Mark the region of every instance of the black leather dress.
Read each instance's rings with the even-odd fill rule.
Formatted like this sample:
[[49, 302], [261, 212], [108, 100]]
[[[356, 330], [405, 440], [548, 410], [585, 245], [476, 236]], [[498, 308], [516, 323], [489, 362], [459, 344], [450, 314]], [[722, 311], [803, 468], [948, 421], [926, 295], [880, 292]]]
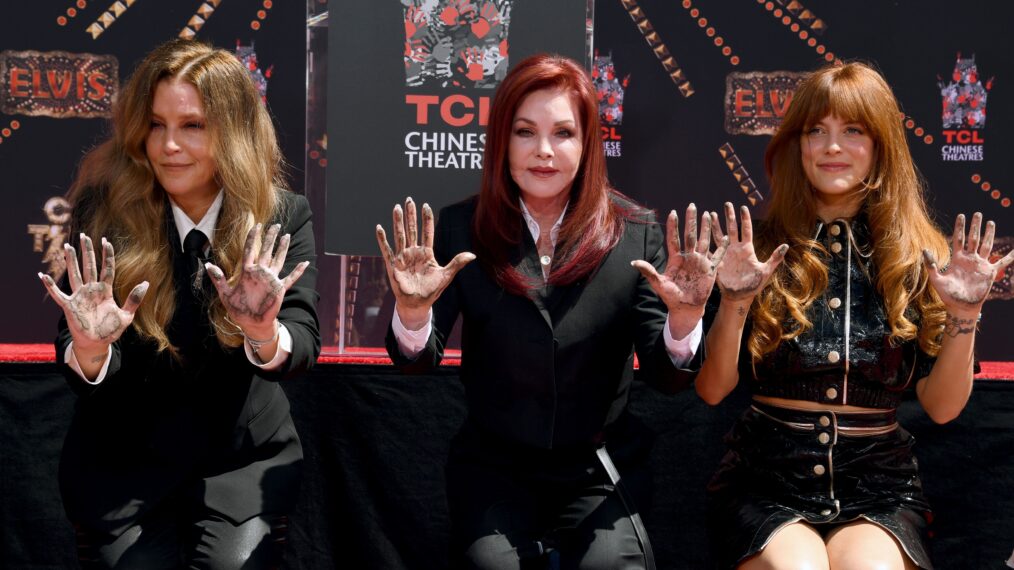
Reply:
[[907, 555], [921, 568], [932, 569], [923, 540], [930, 513], [917, 472], [917, 461], [911, 451], [914, 438], [895, 421], [895, 412], [903, 393], [931, 371], [934, 359], [920, 350], [915, 340], [892, 346], [882, 300], [877, 292], [867, 227], [862, 216], [853, 221], [840, 220], [816, 226], [816, 239], [827, 249], [828, 287], [807, 312], [814, 328], [790, 341], [783, 341], [775, 351], [756, 364], [745, 350], [740, 356], [740, 380], [749, 384], [754, 394], [831, 404], [860, 406], [882, 410], [874, 413], [846, 413], [794, 410], [754, 403], [725, 437], [729, 449], [709, 484], [709, 525], [718, 566], [727, 569], [762, 550], [781, 527], [804, 520], [824, 535], [838, 526], [863, 519], [882, 527], [899, 541]]

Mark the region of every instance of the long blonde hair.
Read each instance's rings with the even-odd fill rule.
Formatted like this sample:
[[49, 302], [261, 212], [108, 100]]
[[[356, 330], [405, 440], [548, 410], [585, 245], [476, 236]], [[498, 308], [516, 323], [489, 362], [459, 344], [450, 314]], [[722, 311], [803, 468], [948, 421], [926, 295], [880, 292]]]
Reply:
[[[922, 260], [922, 248], [930, 249], [943, 264], [949, 257], [947, 240], [931, 221], [925, 204], [923, 185], [913, 163], [902, 124], [902, 116], [893, 92], [881, 75], [865, 64], [855, 62], [825, 67], [811, 74], [799, 85], [782, 124], [768, 145], [764, 161], [773, 192], [767, 219], [758, 236], [758, 254], [764, 259], [782, 242], [790, 245], [785, 259], [752, 307], [753, 328], [747, 345], [755, 361], [775, 350], [781, 341], [795, 338], [813, 326], [805, 312], [828, 286], [828, 270], [821, 256], [828, 252], [812, 237], [818, 207], [802, 165], [800, 139], [811, 127], [829, 115], [864, 125], [875, 143], [871, 170], [864, 182], [862, 209], [867, 216], [873, 247], [872, 259], [876, 269], [876, 288], [884, 303], [891, 343], [917, 339], [923, 351], [937, 353], [946, 310], [929, 284]], [[790, 330], [782, 326], [787, 316], [796, 322]]]
[[[246, 235], [256, 222], [265, 223], [275, 215], [286, 187], [282, 174], [283, 164], [272, 121], [246, 68], [230, 52], [195, 41], [175, 39], [157, 47], [140, 63], [118, 96], [112, 120], [113, 136], [86, 154], [68, 196], [75, 208], [74, 228], [96, 238], [104, 235], [116, 248], [115, 296], [121, 303], [136, 284], [147, 279], [151, 287], [137, 311], [132, 325], [140, 337], [156, 342], [159, 351], [168, 350], [176, 353], [165, 332], [175, 310], [175, 296], [168, 238], [165, 231], [167, 196], [156, 179], [144, 147], [150, 130], [154, 92], [160, 81], [170, 79], [194, 85], [203, 103], [217, 168], [216, 179], [225, 193], [214, 236], [215, 263], [231, 276], [242, 259]], [[226, 312], [216, 295], [210, 302], [209, 316], [222, 346], [237, 347], [243, 342], [238, 327], [226, 320]]]

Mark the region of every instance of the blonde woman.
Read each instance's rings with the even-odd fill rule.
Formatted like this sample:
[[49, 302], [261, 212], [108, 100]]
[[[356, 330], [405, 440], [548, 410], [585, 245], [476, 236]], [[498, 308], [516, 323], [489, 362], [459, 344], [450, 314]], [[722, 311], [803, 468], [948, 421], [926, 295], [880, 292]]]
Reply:
[[[964, 216], [958, 215], [950, 243], [930, 220], [892, 90], [878, 73], [861, 62], [819, 69], [799, 86], [784, 121], [768, 147], [765, 160], [773, 191], [768, 218], [758, 231], [755, 255], [750, 214], [744, 207], [738, 220], [731, 203], [726, 205], [725, 219], [729, 245], [716, 276], [722, 297], [707, 336], [706, 356], [696, 381], [696, 391], [708, 403], [717, 404], [743, 379], [753, 393], [753, 403], [726, 438], [729, 450], [708, 487], [712, 503], [710, 525], [719, 567], [749, 569], [784, 568], [932, 568], [923, 539], [930, 511], [921, 489], [911, 437], [894, 419], [903, 392], [912, 388], [929, 417], [942, 424], [958, 416], [971, 394], [975, 325], [995, 275], [1014, 260], [1014, 254], [989, 262], [995, 227], [975, 214], [967, 231]], [[785, 251], [783, 264], [760, 264], [758, 258]]]
[[[80, 236], [81, 269], [75, 247], [66, 244], [67, 281], [62, 288], [40, 273], [52, 297], [64, 309], [55, 346], [79, 401], [61, 458], [60, 481], [66, 512], [77, 527], [81, 559], [108, 568], [264, 568], [278, 563], [276, 523], [292, 503], [302, 454], [284, 393], [275, 381], [303, 373], [314, 363], [320, 347], [317, 323], [313, 237], [307, 200], [287, 191], [280, 175], [281, 158], [271, 120], [244, 66], [231, 53], [192, 41], [174, 40], [155, 49], [141, 62], [118, 97], [111, 138], [87, 154], [69, 195], [75, 207], [71, 235]], [[101, 237], [101, 265], [91, 239]]]

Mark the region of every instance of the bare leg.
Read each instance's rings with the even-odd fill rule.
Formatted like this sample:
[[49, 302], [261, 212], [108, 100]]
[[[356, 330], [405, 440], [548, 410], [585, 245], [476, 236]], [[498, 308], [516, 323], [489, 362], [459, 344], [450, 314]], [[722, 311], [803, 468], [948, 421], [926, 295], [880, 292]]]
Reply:
[[904, 552], [901, 546], [891, 534], [877, 525], [867, 521], [857, 521], [833, 530], [827, 537], [827, 550], [831, 569], [838, 570], [865, 569], [888, 570], [916, 570], [917, 568]]
[[759, 554], [748, 559], [738, 566], [738, 570], [826, 570], [830, 569], [827, 551], [822, 537], [808, 524], [797, 522], [784, 527], [775, 534], [764, 549]]

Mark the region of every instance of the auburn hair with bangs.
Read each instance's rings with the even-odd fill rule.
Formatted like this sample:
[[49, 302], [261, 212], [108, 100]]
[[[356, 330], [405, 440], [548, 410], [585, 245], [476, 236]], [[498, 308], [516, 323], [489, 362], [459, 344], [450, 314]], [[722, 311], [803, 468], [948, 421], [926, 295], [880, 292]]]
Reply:
[[558, 55], [538, 54], [519, 62], [506, 76], [497, 91], [491, 108], [487, 126], [481, 187], [472, 229], [478, 259], [504, 289], [512, 293], [524, 295], [541, 285], [532, 281], [511, 264], [511, 253], [520, 242], [524, 225], [520, 205], [520, 189], [510, 174], [508, 153], [516, 111], [528, 95], [538, 90], [560, 90], [570, 95], [580, 126], [583, 149], [577, 172], [570, 191], [569, 203], [558, 237], [555, 256], [559, 261], [553, 264], [548, 282], [554, 285], [570, 284], [591, 274], [622, 237], [625, 220], [646, 212], [611, 188], [608, 182], [601, 139], [596, 91], [586, 71], [574, 61]]
[[[903, 116], [893, 92], [882, 76], [868, 65], [856, 62], [824, 67], [808, 76], [798, 87], [783, 122], [766, 149], [765, 164], [772, 191], [766, 222], [758, 233], [757, 254], [764, 259], [782, 242], [790, 245], [785, 259], [752, 306], [753, 328], [747, 345], [755, 361], [775, 350], [782, 340], [793, 339], [813, 326], [805, 312], [828, 286], [828, 271], [822, 256], [827, 253], [813, 236], [817, 213], [816, 197], [802, 166], [801, 142], [811, 127], [829, 116], [864, 125], [875, 144], [870, 171], [864, 182], [861, 210], [867, 217], [872, 243], [872, 260], [876, 268], [876, 289], [883, 300], [892, 343], [916, 339], [926, 353], [937, 354], [946, 311], [927, 279], [921, 251], [927, 247], [943, 265], [950, 256], [946, 239], [930, 219], [924, 199], [924, 187], [913, 163], [902, 122]], [[790, 330], [782, 326], [788, 316], [796, 322]]]

